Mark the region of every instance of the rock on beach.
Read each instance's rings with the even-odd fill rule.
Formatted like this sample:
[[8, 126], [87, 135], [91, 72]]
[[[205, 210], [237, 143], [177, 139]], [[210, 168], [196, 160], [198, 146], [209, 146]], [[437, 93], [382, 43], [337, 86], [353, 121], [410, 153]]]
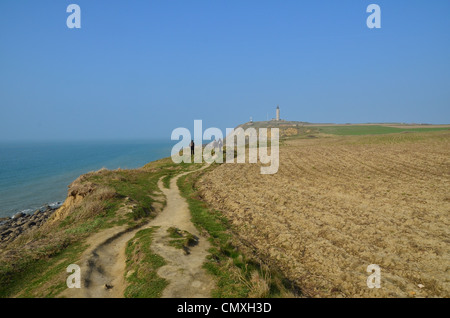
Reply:
[[26, 232], [30, 230], [41, 226], [53, 213], [60, 206], [53, 206], [47, 205], [37, 210], [32, 214], [28, 214], [21, 212], [17, 213], [10, 218], [0, 218], [0, 244], [8, 243], [14, 241], [17, 237]]

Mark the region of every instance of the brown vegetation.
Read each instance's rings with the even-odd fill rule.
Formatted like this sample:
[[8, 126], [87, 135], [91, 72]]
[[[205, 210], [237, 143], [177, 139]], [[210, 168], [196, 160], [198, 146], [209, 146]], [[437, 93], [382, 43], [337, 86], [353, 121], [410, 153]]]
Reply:
[[[241, 240], [255, 249], [260, 257], [277, 265], [286, 276], [301, 286], [305, 295], [316, 297], [450, 297], [449, 269], [450, 238], [450, 132], [443, 132], [398, 134], [375, 136], [354, 136], [293, 140], [287, 141], [280, 149], [280, 168], [276, 175], [261, 175], [257, 164], [224, 164], [205, 175], [198, 183], [203, 198], [222, 212], [231, 222]], [[369, 274], [365, 271], [370, 264], [378, 264], [381, 268], [381, 289], [369, 289], [365, 283]]]

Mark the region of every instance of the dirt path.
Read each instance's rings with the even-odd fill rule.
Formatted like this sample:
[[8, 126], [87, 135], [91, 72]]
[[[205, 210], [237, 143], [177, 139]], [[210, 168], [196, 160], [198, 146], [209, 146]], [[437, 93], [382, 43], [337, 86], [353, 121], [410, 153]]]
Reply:
[[82, 282], [81, 288], [66, 289], [60, 295], [61, 297], [74, 298], [118, 298], [123, 297], [126, 286], [124, 276], [126, 263], [125, 248], [128, 241], [133, 238], [136, 233], [139, 229], [130, 230], [123, 227], [114, 227], [116, 228], [107, 229], [96, 234], [89, 238], [86, 243], [90, 246], [82, 255], [82, 261], [80, 265]]
[[[202, 267], [210, 247], [209, 243], [205, 238], [201, 237], [197, 230], [191, 221], [191, 217], [187, 202], [180, 194], [179, 190], [176, 183], [179, 177], [186, 174], [186, 172], [172, 179], [170, 185], [170, 189], [164, 188], [160, 179], [159, 186], [167, 198], [167, 205], [161, 214], [158, 215], [151, 223], [152, 226], [159, 226], [159, 228], [154, 234], [151, 248], [157, 254], [161, 256], [166, 260], [168, 264], [160, 268], [156, 274], [168, 280], [169, 284], [164, 291], [162, 297], [169, 298], [183, 298], [210, 297], [210, 293], [215, 284], [211, 277]], [[175, 227], [181, 230], [184, 230], [200, 238], [198, 244], [190, 249], [190, 254], [185, 255], [184, 251], [169, 245], [169, 239], [167, 229], [171, 227]]]
[[[90, 237], [86, 243], [90, 246], [83, 254], [81, 263], [82, 285], [80, 289], [67, 289], [59, 295], [63, 297], [74, 298], [115, 298], [123, 297], [126, 286], [124, 275], [126, 264], [125, 248], [127, 243], [139, 230], [155, 226], [160, 227], [155, 231], [151, 249], [166, 260], [167, 264], [158, 270], [158, 275], [168, 280], [169, 284], [163, 292], [163, 297], [210, 297], [210, 292], [215, 283], [202, 267], [209, 250], [209, 242], [200, 236], [197, 230], [190, 220], [191, 216], [186, 200], [182, 198], [176, 183], [179, 177], [192, 172], [187, 172], [172, 178], [169, 189], [165, 189], [160, 178], [158, 185], [160, 189], [166, 196], [167, 204], [163, 211], [153, 220], [147, 224], [137, 229], [127, 229], [123, 227], [117, 227], [105, 230]], [[190, 232], [200, 238], [198, 244], [190, 249], [190, 254], [185, 255], [184, 251], [168, 245], [170, 240], [167, 230], [170, 226]]]

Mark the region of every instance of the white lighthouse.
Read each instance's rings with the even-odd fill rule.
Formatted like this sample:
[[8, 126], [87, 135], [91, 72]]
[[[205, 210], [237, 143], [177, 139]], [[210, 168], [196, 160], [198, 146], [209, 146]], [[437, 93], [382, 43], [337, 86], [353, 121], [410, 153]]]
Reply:
[[276, 121], [280, 121], [280, 110], [279, 105], [277, 105], [276, 112]]

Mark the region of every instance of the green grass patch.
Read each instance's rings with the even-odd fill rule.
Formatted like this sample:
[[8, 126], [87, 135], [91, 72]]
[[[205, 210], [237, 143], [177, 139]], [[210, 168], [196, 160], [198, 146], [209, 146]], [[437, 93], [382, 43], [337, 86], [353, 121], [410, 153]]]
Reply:
[[169, 237], [171, 238], [178, 239], [184, 237], [180, 229], [173, 227], [169, 227], [167, 231], [169, 233]]
[[435, 127], [413, 128], [403, 128], [393, 127], [374, 125], [349, 125], [347, 126], [317, 126], [312, 128], [316, 129], [320, 132], [325, 134], [340, 135], [344, 136], [347, 135], [368, 135], [387, 134], [407, 132], [427, 132], [447, 130], [450, 128], [440, 127]]
[[157, 184], [159, 178], [150, 171], [128, 170], [122, 170], [120, 171], [110, 171], [97, 175], [92, 176], [88, 180], [92, 182], [101, 184], [112, 188], [118, 193], [118, 201], [128, 198], [128, 202], [132, 204], [133, 208], [131, 213], [129, 216], [131, 219], [136, 220], [150, 216], [153, 209], [152, 204], [154, 201], [151, 196], [157, 191], [159, 191]]
[[186, 248], [186, 243], [185, 239], [176, 239], [169, 241], [169, 245], [178, 249], [182, 249]]
[[166, 263], [162, 257], [154, 253], [151, 249], [152, 236], [155, 229], [154, 227], [138, 231], [134, 238], [128, 242], [126, 249], [126, 271], [125, 276], [128, 284], [124, 296], [128, 298], [160, 298], [164, 289], [168, 285], [167, 281], [156, 274], [157, 269], [165, 265]]
[[198, 237], [195, 236], [187, 231], [183, 231], [177, 228], [171, 227], [166, 231], [169, 233], [169, 237], [173, 239], [168, 244], [176, 248], [186, 250], [184, 251], [189, 252], [189, 248], [198, 244]]
[[66, 233], [71, 234], [82, 234], [92, 232], [97, 229], [101, 227], [105, 224], [105, 219], [100, 217], [98, 217], [91, 221], [85, 222], [78, 226], [69, 228], [65, 230]]
[[40, 259], [34, 259], [29, 256], [22, 259], [13, 265], [9, 264], [0, 264], [0, 298], [17, 297], [53, 297], [63, 291], [67, 287], [66, 280], [69, 274], [66, 271], [67, 266], [71, 264], [76, 264], [80, 257], [86, 246], [80, 243], [70, 244], [70, 242], [63, 242], [61, 246], [46, 246], [41, 248], [39, 252], [42, 256]]
[[169, 189], [170, 187], [170, 181], [173, 176], [173, 175], [171, 172], [170, 174], [168, 173], [164, 178], [163, 176], [162, 182], [163, 180], [163, 184], [166, 189]]

